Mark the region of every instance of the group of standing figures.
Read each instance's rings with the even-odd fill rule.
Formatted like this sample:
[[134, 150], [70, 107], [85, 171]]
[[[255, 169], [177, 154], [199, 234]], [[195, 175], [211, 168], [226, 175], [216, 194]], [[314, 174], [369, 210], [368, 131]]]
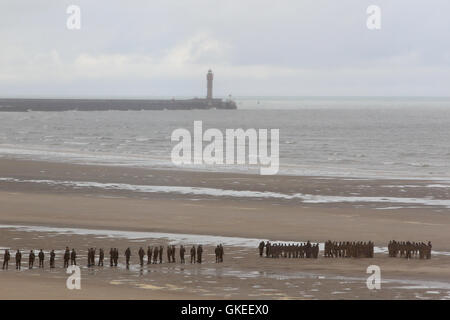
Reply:
[[[163, 263], [164, 246], [148, 246], [146, 251], [141, 247], [138, 252], [141, 267], [144, 265], [144, 258], [147, 254], [147, 264], [152, 264]], [[190, 263], [202, 263], [203, 248], [202, 245], [198, 245], [197, 248], [193, 245], [190, 250]], [[176, 263], [176, 245], [168, 245], [166, 250], [167, 258], [167, 263]], [[184, 264], [185, 260], [186, 248], [181, 244], [179, 250], [180, 263]], [[125, 253], [126, 261], [129, 261], [131, 253], [127, 250]]]
[[[148, 246], [146, 252], [142, 247], [138, 250], [138, 254], [140, 265], [144, 266], [144, 258], [147, 254], [147, 264], [152, 264], [163, 263], [163, 256], [164, 250], [163, 246]], [[100, 266], [104, 266], [105, 252], [101, 247], [98, 252], [98, 261], [96, 265], [96, 248], [88, 248], [87, 255], [87, 267]], [[77, 265], [77, 253], [74, 249], [70, 250], [69, 247], [66, 247], [63, 255], [64, 269], [72, 265]], [[202, 263], [203, 259], [203, 246], [199, 244], [196, 248], [193, 244], [190, 250], [190, 263]], [[109, 260], [111, 268], [118, 265], [119, 255], [119, 250], [116, 248], [111, 248], [109, 252]], [[176, 263], [176, 245], [167, 245], [167, 263]], [[223, 262], [224, 251], [223, 244], [218, 244], [215, 249], [216, 263]], [[9, 263], [11, 256], [9, 249], [5, 249], [3, 264], [3, 269], [8, 269]], [[15, 255], [16, 269], [20, 270], [22, 263], [22, 253], [18, 249]], [[29, 270], [33, 268], [36, 257], [34, 250], [30, 250], [28, 257], [29, 265]], [[44, 268], [45, 255], [42, 249], [38, 252], [39, 268]], [[124, 253], [126, 266], [129, 267], [132, 254], [130, 248], [127, 248]], [[185, 258], [186, 248], [181, 244], [179, 250], [180, 263], [185, 263]], [[56, 255], [54, 250], [50, 251], [50, 268], [55, 268], [55, 261]]]
[[[8, 269], [9, 263], [9, 262], [11, 255], [8, 249], [5, 249], [2, 269]], [[36, 257], [34, 250], [30, 250], [28, 262], [28, 266], [30, 270], [33, 268]], [[21, 267], [22, 253], [18, 250], [17, 250], [15, 255], [16, 269], [20, 271]], [[41, 248], [38, 254], [39, 264], [39, 268], [44, 268], [44, 260], [45, 256], [43, 251]], [[54, 250], [52, 250], [51, 254], [51, 260], [52, 258], [53, 256], [53, 265], [54, 263], [54, 259], [55, 255]], [[52, 260], [49, 262], [52, 263]]]
[[408, 259], [419, 256], [420, 259], [431, 259], [431, 253], [432, 245], [430, 241], [426, 244], [422, 242], [398, 241], [393, 240], [389, 242], [388, 247], [389, 257], [398, 257], [396, 256], [404, 257]]
[[[319, 254], [319, 244], [311, 244], [310, 240], [305, 243], [289, 244], [273, 243], [261, 241], [258, 247], [261, 258], [266, 251], [264, 256], [274, 258], [313, 258], [317, 259]], [[374, 244], [372, 241], [364, 242], [338, 242], [329, 240], [324, 243], [324, 257], [342, 257], [365, 258], [373, 258], [374, 254]], [[391, 240], [388, 245], [389, 257], [404, 257], [408, 259], [419, 256], [420, 259], [431, 259], [431, 252], [432, 246], [431, 242], [426, 243], [422, 242], [399, 241]], [[144, 266], [144, 258], [147, 254], [147, 264], [152, 264], [163, 263], [163, 256], [164, 250], [163, 246], [148, 246], [147, 252], [141, 247], [138, 251], [140, 265]], [[203, 249], [202, 245], [194, 246], [190, 247], [190, 263], [202, 263], [203, 253]], [[70, 265], [77, 265], [77, 252], [66, 247], [63, 257], [65, 269]], [[167, 263], [176, 263], [176, 245], [167, 245]], [[87, 254], [87, 266], [91, 267], [96, 265], [96, 248], [89, 248]], [[119, 251], [117, 248], [111, 248], [109, 252], [111, 267], [118, 265]], [[223, 262], [224, 251], [223, 244], [218, 244], [215, 249], [215, 260], [217, 264]], [[34, 250], [30, 250], [28, 257], [28, 264], [29, 270], [33, 268], [36, 257]], [[21, 270], [22, 253], [18, 249], [15, 254], [16, 269]], [[3, 269], [8, 269], [9, 262], [11, 255], [8, 249], [5, 249], [3, 264]], [[39, 267], [44, 269], [45, 254], [41, 248], [37, 255], [39, 262]], [[100, 247], [98, 257], [98, 266], [104, 266], [105, 251]], [[186, 248], [181, 244], [179, 250], [180, 263], [185, 263], [185, 258]], [[130, 265], [131, 253], [131, 249], [127, 248], [124, 253], [127, 267]], [[55, 261], [56, 255], [54, 250], [50, 251], [50, 268], [55, 268]]]
[[[147, 254], [147, 264], [155, 264], [163, 262], [163, 253], [164, 249], [163, 246], [153, 246], [155, 247], [148, 246], [146, 253], [142, 247], [138, 250], [138, 254], [141, 267], [144, 265], [144, 258]], [[203, 259], [203, 246], [199, 245], [196, 247], [193, 245], [190, 250], [190, 263], [202, 263]], [[176, 245], [168, 245], [166, 250], [167, 258], [167, 263], [176, 263]], [[216, 263], [223, 262], [224, 251], [223, 244], [218, 244], [215, 249]], [[186, 248], [181, 244], [179, 250], [180, 263], [184, 264], [185, 260]], [[127, 267], [129, 264], [130, 257], [132, 252], [128, 248], [125, 252], [126, 261]]]
[[277, 243], [273, 244], [268, 241], [265, 244], [263, 240], [258, 245], [259, 251], [259, 255], [262, 257], [264, 253], [264, 248], [266, 253], [266, 257], [277, 258], [283, 257], [286, 258], [313, 258], [317, 259], [319, 252], [319, 244], [311, 244], [309, 240], [305, 243], [289, 244], [283, 244]]
[[[141, 246], [138, 251], [139, 262], [140, 266], [144, 266], [144, 259], [147, 255], [147, 265], [154, 264], [163, 263], [164, 246], [160, 245], [161, 246], [148, 246], [146, 252]], [[190, 250], [191, 263], [202, 263], [203, 248], [201, 244], [196, 247], [194, 245]], [[176, 245], [168, 245], [166, 251], [168, 263], [176, 263]], [[117, 248], [111, 248], [109, 254], [110, 258], [109, 259], [111, 268], [118, 265], [119, 251]], [[95, 266], [96, 252], [96, 248], [90, 248], [88, 251], [88, 267]], [[126, 266], [129, 267], [132, 254], [131, 250], [128, 246], [124, 253]], [[186, 248], [181, 244], [179, 250], [180, 263], [185, 263], [185, 258]], [[104, 266], [104, 250], [99, 248], [98, 266]], [[66, 248], [66, 253], [64, 256], [65, 266], [66, 268], [66, 255], [68, 258], [68, 248]], [[218, 244], [218, 247], [222, 248], [223, 253], [223, 246]], [[76, 264], [74, 259], [72, 264]], [[73, 248], [72, 252], [76, 254]], [[217, 252], [216, 255], [216, 263], [217, 259]], [[67, 267], [68, 265], [68, 259], [67, 261]]]
[[329, 240], [324, 243], [324, 257], [335, 257], [369, 258], [373, 258], [374, 254], [374, 244], [372, 241], [364, 242], [360, 241], [356, 242], [338, 242]]

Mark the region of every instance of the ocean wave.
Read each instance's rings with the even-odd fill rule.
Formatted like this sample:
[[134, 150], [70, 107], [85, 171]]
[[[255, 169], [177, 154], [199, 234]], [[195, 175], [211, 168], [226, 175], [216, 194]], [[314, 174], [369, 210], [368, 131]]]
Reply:
[[[130, 143], [118, 141], [108, 137], [95, 137], [96, 142], [90, 142], [88, 146], [80, 144], [67, 144], [61, 143], [60, 139], [55, 136], [52, 140], [44, 141], [43, 145], [38, 144], [18, 146], [11, 144], [0, 144], [0, 157], [9, 157], [21, 159], [60, 162], [80, 164], [137, 167], [156, 169], [174, 168], [178, 170], [208, 172], [258, 173], [259, 167], [254, 165], [187, 165], [177, 166], [172, 163], [170, 157], [170, 152], [163, 147], [159, 146], [149, 150], [141, 148], [139, 144], [145, 144], [132, 139]], [[318, 159], [299, 164], [295, 155], [289, 155], [287, 159], [281, 158], [278, 175], [346, 177], [380, 179], [429, 180], [448, 180], [450, 172], [440, 172], [426, 173], [422, 170], [415, 170], [407, 169], [407, 163], [385, 161], [383, 166], [381, 161], [377, 164], [365, 166], [362, 160], [337, 157], [331, 157], [326, 161]], [[363, 157], [359, 159], [368, 159]]]

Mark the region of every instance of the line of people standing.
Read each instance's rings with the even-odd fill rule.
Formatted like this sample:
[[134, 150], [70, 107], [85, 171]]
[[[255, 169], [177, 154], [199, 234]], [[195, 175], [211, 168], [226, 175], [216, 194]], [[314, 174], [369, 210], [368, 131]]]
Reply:
[[[147, 264], [159, 264], [163, 263], [164, 248], [161, 244], [160, 246], [148, 246], [146, 252], [141, 246], [138, 251], [139, 262], [140, 266], [144, 266], [144, 259], [147, 254]], [[193, 245], [190, 250], [190, 263], [202, 263], [203, 253], [203, 246], [199, 245], [196, 247]], [[176, 245], [168, 245], [166, 249], [167, 259], [167, 263], [176, 263]], [[179, 250], [180, 263], [184, 264], [185, 260], [186, 248], [181, 244]], [[130, 263], [131, 255], [131, 251], [129, 247], [125, 251], [126, 266], [128, 267]], [[219, 245], [222, 249], [222, 258], [223, 256], [223, 246]], [[118, 251], [115, 251], [117, 258], [118, 254]]]
[[354, 242], [347, 241], [339, 242], [329, 240], [324, 243], [324, 257], [328, 257], [357, 258], [373, 258], [374, 254], [374, 244], [372, 241], [364, 242], [360, 241]]
[[420, 259], [431, 259], [432, 244], [429, 240], [427, 244], [423, 242], [397, 241], [393, 240], [388, 243], [388, 249], [389, 257], [395, 257], [399, 256], [408, 259], [419, 256]]
[[312, 258], [317, 259], [319, 252], [319, 244], [312, 244], [309, 240], [305, 243], [288, 244], [284, 244], [276, 243], [273, 244], [268, 241], [265, 243], [261, 241], [258, 247], [259, 251], [259, 255], [262, 257], [264, 253], [264, 248], [266, 251], [266, 257], [277, 258], [283, 257], [286, 258]]
[[[152, 264], [163, 263], [163, 256], [164, 250], [163, 246], [148, 246], [147, 251], [140, 247], [138, 253], [140, 266], [144, 266], [144, 258], [147, 254], [147, 265]], [[87, 255], [87, 267], [100, 266], [104, 266], [105, 253], [102, 247], [98, 251], [98, 261], [96, 264], [97, 248], [88, 248]], [[70, 250], [67, 246], [64, 251], [63, 257], [64, 269], [71, 265], [77, 265], [77, 253], [75, 249]], [[190, 263], [202, 263], [203, 259], [203, 246], [199, 244], [196, 248], [193, 244], [190, 250]], [[176, 263], [176, 253], [177, 249], [175, 245], [167, 245], [167, 263]], [[117, 267], [119, 258], [119, 250], [116, 248], [111, 248], [109, 252], [110, 266]], [[222, 243], [215, 248], [216, 262], [223, 262], [224, 249]], [[9, 249], [5, 249], [2, 269], [7, 270], [11, 256]], [[22, 253], [18, 249], [15, 255], [16, 269], [20, 271], [22, 264]], [[28, 257], [28, 266], [31, 270], [34, 265], [36, 257], [34, 250], [30, 250]], [[180, 244], [179, 251], [180, 263], [185, 264], [186, 248]], [[41, 248], [37, 256], [39, 260], [39, 268], [44, 268], [45, 254]], [[127, 248], [124, 253], [127, 268], [130, 264], [132, 252], [130, 248]], [[56, 254], [54, 250], [50, 251], [50, 268], [55, 268], [55, 262]]]
[[[9, 265], [9, 261], [11, 257], [11, 255], [9, 251], [9, 249], [5, 249], [4, 256], [4, 258], [2, 268], [4, 270], [8, 270]], [[22, 254], [19, 249], [18, 251], [17, 249], [15, 256], [16, 268], [17, 270], [21, 270], [22, 258]], [[34, 250], [30, 250], [28, 264], [29, 269], [33, 268], [36, 257]], [[39, 264], [39, 268], [44, 268], [44, 263], [45, 255], [42, 249], [39, 250], [38, 256]]]

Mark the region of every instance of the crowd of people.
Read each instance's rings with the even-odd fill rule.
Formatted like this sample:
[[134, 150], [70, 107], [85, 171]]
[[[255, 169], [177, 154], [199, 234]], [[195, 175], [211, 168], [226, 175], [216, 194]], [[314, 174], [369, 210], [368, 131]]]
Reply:
[[372, 241], [364, 242], [360, 241], [356, 242], [344, 241], [338, 242], [329, 240], [324, 243], [324, 257], [339, 258], [337, 257], [348, 258], [373, 258], [374, 254], [374, 244]]
[[[312, 258], [317, 259], [319, 254], [319, 243], [313, 244], [309, 241], [305, 243], [273, 243], [261, 241], [258, 247], [260, 257], [264, 256], [272, 258]], [[324, 243], [324, 257], [361, 258], [373, 258], [374, 254], [374, 244], [372, 241], [364, 242], [360, 241], [356, 242], [338, 242], [329, 240]], [[399, 241], [391, 240], [388, 245], [389, 257], [404, 257], [408, 259], [415, 257], [422, 259], [431, 259], [431, 252], [432, 246], [431, 242], [426, 243], [422, 242]], [[146, 261], [148, 265], [153, 264], [163, 263], [164, 246], [148, 246], [146, 251], [141, 246], [138, 251], [139, 263], [141, 267], [144, 265], [145, 256], [147, 256]], [[87, 267], [100, 266], [104, 266], [105, 253], [102, 247], [99, 249], [97, 263], [97, 248], [89, 248], [87, 251]], [[199, 244], [196, 248], [194, 245], [190, 248], [190, 264], [202, 263], [203, 259], [203, 246]], [[64, 269], [71, 265], [77, 265], [77, 252], [66, 247], [63, 255]], [[111, 267], [117, 267], [119, 258], [119, 250], [116, 248], [111, 248], [109, 252], [109, 263]], [[176, 263], [176, 245], [168, 245], [166, 249], [167, 259], [167, 263]], [[215, 249], [215, 262], [219, 263], [223, 262], [224, 251], [223, 244], [218, 244]], [[33, 269], [36, 258], [36, 255], [33, 249], [29, 251], [28, 258], [28, 268]], [[8, 248], [4, 250], [3, 269], [8, 269], [9, 263], [11, 256]], [[16, 269], [20, 270], [22, 266], [22, 253], [18, 249], [15, 254]], [[186, 248], [181, 244], [178, 250], [180, 263], [184, 264], [185, 260]], [[45, 254], [41, 248], [37, 255], [39, 263], [39, 268], [44, 268]], [[129, 267], [132, 254], [129, 247], [124, 252], [126, 266]], [[50, 268], [55, 268], [56, 253], [51, 249], [49, 261]]]
[[[144, 265], [144, 259], [147, 255], [147, 264], [163, 264], [164, 246], [148, 246], [146, 252], [141, 246], [138, 251], [139, 263], [141, 267]], [[87, 253], [87, 267], [104, 266], [105, 253], [102, 247], [98, 251], [98, 260], [97, 257], [97, 248], [88, 248]], [[66, 246], [63, 256], [64, 269], [70, 265], [77, 265], [77, 253], [75, 249], [71, 250]], [[203, 246], [199, 244], [196, 248], [194, 245], [190, 248], [190, 264], [202, 263], [203, 259]], [[109, 252], [109, 262], [111, 267], [117, 267], [119, 258], [119, 250], [116, 248], [111, 248]], [[168, 263], [176, 263], [176, 245], [168, 245], [166, 250]], [[224, 248], [222, 244], [218, 244], [215, 249], [215, 262], [219, 263], [223, 262], [224, 252]], [[11, 256], [9, 249], [4, 249], [3, 270], [8, 269]], [[20, 270], [22, 266], [22, 252], [18, 249], [15, 254], [16, 269]], [[36, 257], [34, 250], [30, 250], [28, 257], [28, 268], [33, 269]], [[126, 267], [129, 267], [132, 254], [131, 249], [127, 248], [124, 252]], [[51, 269], [55, 267], [56, 252], [52, 249], [50, 252], [49, 264]], [[45, 254], [41, 248], [38, 254], [39, 264], [39, 268], [44, 268]], [[186, 249], [183, 245], [180, 245], [179, 250], [180, 263], [184, 264]]]
[[430, 241], [426, 244], [423, 242], [398, 241], [393, 240], [388, 243], [388, 251], [389, 257], [398, 257], [396, 256], [404, 257], [408, 259], [413, 258], [413, 257], [417, 258], [417, 255], [421, 259], [431, 259], [431, 253], [432, 245]]
[[305, 243], [288, 244], [278, 243], [273, 243], [261, 241], [259, 244], [259, 254], [262, 258], [265, 250], [266, 257], [277, 258], [283, 257], [284, 258], [313, 258], [317, 259], [319, 252], [319, 244], [311, 244], [310, 240]]
[[[274, 258], [284, 257], [285, 258], [317, 258], [319, 253], [319, 245], [308, 242], [295, 244], [281, 244], [277, 243], [273, 244], [268, 241], [261, 241], [258, 246], [260, 258], [264, 256]], [[336, 258], [340, 257], [345, 258], [374, 258], [374, 243], [371, 241], [366, 242], [358, 241], [340, 241], [340, 242], [328, 240], [324, 244], [324, 257]], [[398, 256], [407, 258], [418, 257], [421, 259], [430, 259], [432, 246], [430, 241], [427, 245], [423, 242], [410, 242], [408, 241], [398, 242], [394, 240], [389, 242], [388, 246], [389, 256], [394, 257]]]

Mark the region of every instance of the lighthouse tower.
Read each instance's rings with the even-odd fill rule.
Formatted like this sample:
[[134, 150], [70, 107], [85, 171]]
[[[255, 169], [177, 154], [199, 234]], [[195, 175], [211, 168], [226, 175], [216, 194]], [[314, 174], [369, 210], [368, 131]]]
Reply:
[[213, 93], [212, 94], [213, 88], [213, 74], [211, 70], [212, 69], [210, 69], [207, 74], [207, 99], [212, 99]]

